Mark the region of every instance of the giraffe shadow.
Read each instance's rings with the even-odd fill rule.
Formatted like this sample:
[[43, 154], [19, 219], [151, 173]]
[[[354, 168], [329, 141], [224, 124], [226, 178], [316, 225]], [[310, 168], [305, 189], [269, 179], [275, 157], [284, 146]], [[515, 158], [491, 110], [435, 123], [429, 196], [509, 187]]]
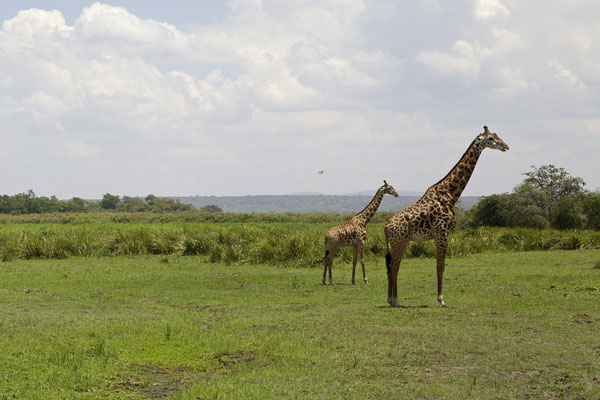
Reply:
[[426, 305], [402, 305], [395, 307], [391, 307], [388, 305], [378, 305], [380, 306], [376, 306], [376, 308], [383, 309], [417, 309], [430, 308], [430, 306]]

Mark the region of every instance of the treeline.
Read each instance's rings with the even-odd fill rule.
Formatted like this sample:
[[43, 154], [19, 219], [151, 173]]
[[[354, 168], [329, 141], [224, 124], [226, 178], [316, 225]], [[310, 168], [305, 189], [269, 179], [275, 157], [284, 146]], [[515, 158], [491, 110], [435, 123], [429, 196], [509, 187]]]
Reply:
[[[143, 198], [112, 195], [111, 193], [104, 194], [102, 200], [98, 201], [85, 200], [75, 196], [70, 200], [58, 200], [56, 196], [46, 197], [39, 197], [30, 189], [27, 193], [21, 193], [14, 195], [0, 195], [0, 214], [9, 214], [13, 215], [34, 214], [71, 213], [82, 213], [106, 211], [135, 212], [154, 212], [159, 213], [166, 212], [187, 211], [195, 209], [192, 205], [182, 203], [178, 200], [158, 197], [151, 194]], [[207, 206], [205, 211], [212, 212], [220, 212], [220, 208], [213, 206]]]
[[482, 198], [478, 204], [460, 215], [458, 219], [462, 227], [477, 227], [481, 226], [504, 227], [552, 228], [561, 230], [572, 229], [583, 229], [600, 230], [600, 192], [590, 192], [584, 189], [585, 183], [582, 178], [572, 176], [562, 168], [558, 168], [552, 165], [537, 167], [533, 166], [531, 171], [524, 173], [526, 177], [523, 182], [515, 187], [511, 193], [496, 194]]

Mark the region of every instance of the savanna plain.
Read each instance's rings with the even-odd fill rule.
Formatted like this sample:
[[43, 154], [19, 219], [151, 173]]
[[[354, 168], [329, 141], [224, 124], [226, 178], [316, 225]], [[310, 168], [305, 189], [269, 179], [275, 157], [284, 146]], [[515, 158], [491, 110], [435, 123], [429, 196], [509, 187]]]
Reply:
[[324, 232], [344, 216], [287, 216], [280, 220], [261, 219], [254, 216], [228, 216], [240, 220], [206, 221], [194, 214], [171, 219], [154, 215], [87, 215], [5, 218], [0, 225], [0, 388], [0, 399], [236, 399], [245, 398], [368, 399], [600, 399], [600, 236], [597, 232], [575, 231], [568, 232], [485, 228], [458, 231], [452, 235], [445, 276], [444, 295], [448, 308], [437, 307], [435, 265], [431, 244], [411, 246], [399, 270], [399, 308], [388, 307], [382, 220], [370, 223], [366, 257], [369, 285], [351, 285], [351, 251], [345, 250], [334, 260], [333, 286], [321, 286]]

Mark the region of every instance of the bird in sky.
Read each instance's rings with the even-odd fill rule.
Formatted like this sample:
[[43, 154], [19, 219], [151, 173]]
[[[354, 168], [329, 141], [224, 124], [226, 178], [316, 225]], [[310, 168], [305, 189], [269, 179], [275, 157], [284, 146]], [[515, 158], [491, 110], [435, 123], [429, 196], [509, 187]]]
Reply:
[[321, 170], [317, 171], [318, 176], [319, 175], [322, 175], [324, 172], [324, 170]]

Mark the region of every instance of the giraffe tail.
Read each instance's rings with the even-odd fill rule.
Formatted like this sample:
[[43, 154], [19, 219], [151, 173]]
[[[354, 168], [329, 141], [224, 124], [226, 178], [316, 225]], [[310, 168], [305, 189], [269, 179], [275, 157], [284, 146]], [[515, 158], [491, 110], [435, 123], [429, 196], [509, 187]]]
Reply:
[[385, 257], [386, 263], [386, 267], [388, 275], [389, 275], [391, 271], [391, 267], [390, 267], [392, 256], [391, 258], [391, 254], [388, 250], [388, 252]]
[[385, 257], [386, 263], [386, 267], [388, 274], [388, 276], [391, 270], [390, 264], [391, 266], [391, 255], [389, 242], [387, 238], [387, 231], [386, 234], [386, 249], [387, 251]]
[[327, 257], [329, 253], [329, 249], [326, 249], [325, 255], [321, 261], [324, 261]]

